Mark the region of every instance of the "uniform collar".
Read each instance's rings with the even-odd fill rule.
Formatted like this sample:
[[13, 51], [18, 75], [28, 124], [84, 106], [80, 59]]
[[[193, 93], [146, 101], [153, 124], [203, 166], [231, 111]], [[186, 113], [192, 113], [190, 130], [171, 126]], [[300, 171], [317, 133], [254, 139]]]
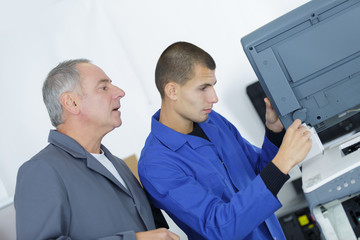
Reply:
[[[212, 143], [200, 137], [180, 133], [170, 128], [159, 122], [160, 112], [162, 110], [158, 110], [152, 117], [151, 130], [152, 134], [164, 145], [171, 149], [172, 151], [176, 151], [186, 143], [187, 143], [194, 149], [202, 146], [211, 144]], [[205, 134], [209, 134], [205, 130], [207, 130], [212, 127], [209, 122], [210, 117], [204, 122], [199, 124], [203, 129]], [[210, 136], [207, 137], [211, 140]]]
[[[92, 155], [76, 141], [72, 138], [64, 134], [59, 132], [56, 130], [50, 130], [49, 136], [48, 138], [48, 142], [60, 148], [71, 155], [75, 158], [89, 158], [87, 157]], [[110, 156], [111, 154], [107, 148], [101, 144], [100, 147], [102, 151], [104, 151], [105, 155], [109, 158], [109, 154]]]
[[[75, 159], [85, 159], [87, 167], [97, 172], [111, 180], [125, 192], [131, 196], [131, 194], [128, 189], [125, 188], [106, 168], [93, 156], [87, 151], [76, 141], [70, 137], [55, 130], [50, 130], [49, 138], [48, 139], [49, 143], [54, 145], [60, 148], [64, 151], [71, 155]], [[129, 182], [128, 177], [123, 171], [124, 170], [119, 169], [118, 164], [114, 164], [115, 162], [115, 158], [105, 146], [101, 145], [101, 149], [103, 150], [106, 157], [112, 162], [119, 173], [124, 180], [128, 183], [128, 187], [133, 191], [133, 186], [129, 186]]]
[[48, 142], [60, 148], [66, 152], [67, 152], [75, 158], [86, 158], [87, 156], [87, 152], [80, 144], [70, 137], [55, 130], [50, 130], [49, 136], [48, 138]]

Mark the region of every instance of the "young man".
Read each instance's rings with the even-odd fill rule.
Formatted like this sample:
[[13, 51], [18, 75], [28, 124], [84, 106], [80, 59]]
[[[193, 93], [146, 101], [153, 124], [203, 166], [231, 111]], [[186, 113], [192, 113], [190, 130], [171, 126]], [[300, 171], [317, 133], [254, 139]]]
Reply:
[[310, 133], [301, 124], [300, 120], [295, 120], [286, 132], [279, 150], [270, 140], [281, 143], [283, 126], [266, 98], [266, 135], [261, 149], [252, 145], [242, 137], [236, 128], [221, 115], [212, 110], [213, 106], [218, 100], [214, 87], [216, 83], [215, 70], [215, 63], [211, 56], [203, 50], [192, 44], [184, 42], [178, 42], [171, 45], [163, 52], [158, 61], [155, 74], [156, 85], [162, 98], [161, 108], [152, 118], [151, 133], [147, 139], [139, 161], [139, 174], [143, 185], [149, 194], [155, 206], [164, 209], [191, 239], [257, 239], [286, 239], [274, 212], [282, 206], [275, 196], [289, 177], [288, 173], [291, 168], [304, 159], [311, 147]]
[[145, 193], [139, 183], [124, 162], [115, 156], [101, 144], [102, 138], [109, 132], [121, 125], [120, 110], [120, 100], [125, 94], [123, 90], [113, 85], [110, 79], [102, 70], [85, 59], [78, 59], [63, 62], [53, 69], [49, 74], [43, 85], [43, 99], [48, 110], [51, 121], [56, 130], [51, 130], [49, 136], [49, 145], [30, 160], [22, 165], [18, 173], [15, 200], [17, 235], [18, 240], [25, 239], [107, 239], [166, 239], [170, 240], [179, 239], [178, 236], [164, 228], [156, 229], [158, 227], [168, 227], [159, 210], [151, 207]]

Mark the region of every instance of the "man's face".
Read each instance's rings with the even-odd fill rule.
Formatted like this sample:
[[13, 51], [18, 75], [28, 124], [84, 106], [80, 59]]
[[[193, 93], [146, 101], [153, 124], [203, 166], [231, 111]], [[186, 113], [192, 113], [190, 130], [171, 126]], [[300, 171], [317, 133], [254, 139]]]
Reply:
[[176, 106], [176, 111], [181, 118], [186, 121], [198, 122], [202, 122], [207, 121], [208, 115], [211, 111], [213, 104], [218, 102], [218, 100], [214, 87], [216, 83], [215, 70], [211, 70], [204, 66], [200, 65], [195, 65], [194, 70], [194, 74], [193, 78], [189, 80], [183, 85], [179, 87], [179, 92], [177, 101]]
[[120, 108], [120, 99], [126, 94], [123, 90], [112, 84], [110, 78], [98, 67], [89, 63], [81, 63], [76, 66], [80, 73], [80, 82], [81, 86], [80, 95], [80, 112], [85, 124], [90, 128], [96, 129], [105, 133], [106, 133], [121, 125], [122, 121], [121, 120], [119, 108]]

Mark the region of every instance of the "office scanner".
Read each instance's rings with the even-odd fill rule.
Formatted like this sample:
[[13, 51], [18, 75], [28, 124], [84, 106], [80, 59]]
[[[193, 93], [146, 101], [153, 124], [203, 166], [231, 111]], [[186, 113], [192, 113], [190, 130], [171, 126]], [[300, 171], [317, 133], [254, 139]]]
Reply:
[[318, 224], [325, 239], [360, 239], [360, 149], [360, 116], [360, 0], [312, 0], [252, 32], [241, 39], [241, 43], [248, 59], [266, 95], [270, 100], [283, 125], [287, 129], [295, 119], [300, 119], [303, 123], [312, 133], [313, 147], [306, 159], [301, 163], [302, 175], [302, 187], [311, 212]]

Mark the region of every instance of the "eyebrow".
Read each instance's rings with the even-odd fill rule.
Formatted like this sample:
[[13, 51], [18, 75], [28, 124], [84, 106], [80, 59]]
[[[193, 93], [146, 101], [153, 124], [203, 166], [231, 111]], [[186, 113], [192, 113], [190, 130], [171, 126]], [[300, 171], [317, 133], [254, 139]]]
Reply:
[[112, 83], [112, 80], [108, 79], [103, 79], [99, 80], [97, 85], [99, 85], [103, 83]]
[[217, 83], [217, 79], [213, 84], [207, 83], [201, 84], [200, 87], [213, 86]]

